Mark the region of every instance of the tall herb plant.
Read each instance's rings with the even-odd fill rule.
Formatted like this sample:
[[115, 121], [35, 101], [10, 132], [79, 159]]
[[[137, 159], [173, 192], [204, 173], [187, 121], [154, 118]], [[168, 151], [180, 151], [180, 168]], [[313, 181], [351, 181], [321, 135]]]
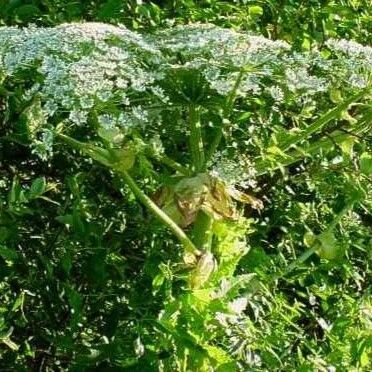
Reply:
[[[156, 317], [135, 316], [133, 320], [145, 330], [135, 341], [135, 356], [122, 358], [119, 365], [132, 366], [146, 353], [151, 367], [166, 370], [225, 371], [261, 367], [261, 355], [247, 342], [247, 330], [251, 325], [249, 310], [257, 294], [267, 292], [266, 288], [292, 272], [314, 253], [329, 261], [343, 254], [335, 236], [338, 225], [356, 206], [369, 204], [371, 157], [363, 140], [371, 128], [370, 84], [371, 48], [350, 41], [330, 39], [322, 50], [312, 50], [302, 53], [294, 52], [288, 44], [209, 25], [194, 24], [167, 29], [151, 35], [136, 34], [124, 28], [95, 23], [63, 24], [54, 28], [0, 28], [0, 71], [3, 131], [2, 140], [28, 146], [40, 162], [49, 163], [53, 156], [76, 151], [109, 169], [112, 182], [122, 184], [120, 190], [129, 200], [133, 197], [159, 224], [158, 232], [147, 237], [153, 246], [160, 246], [164, 230], [174, 236], [167, 259], [153, 272], [152, 293], [161, 296], [162, 304]], [[287, 172], [321, 158], [337, 165], [335, 150], [340, 150], [345, 163], [357, 162], [358, 175], [345, 181], [349, 190], [321, 231], [306, 230], [302, 237], [307, 248], [297, 259], [282, 267], [265, 283], [240, 264], [250, 249], [250, 236], [263, 221], [259, 216], [266, 203], [263, 179], [274, 174], [286, 176]], [[45, 180], [37, 179], [27, 195], [14, 181], [12, 194], [7, 205], [11, 213], [20, 213], [30, 199], [42, 197], [46, 189]], [[70, 292], [69, 300], [74, 310], [83, 306], [78, 295]], [[8, 331], [1, 340], [10, 348], [17, 349]], [[11, 250], [3, 245], [2, 256], [12, 261]], [[355, 145], [362, 154], [358, 160], [353, 154]], [[60, 219], [67, 226], [77, 222], [73, 220]]]

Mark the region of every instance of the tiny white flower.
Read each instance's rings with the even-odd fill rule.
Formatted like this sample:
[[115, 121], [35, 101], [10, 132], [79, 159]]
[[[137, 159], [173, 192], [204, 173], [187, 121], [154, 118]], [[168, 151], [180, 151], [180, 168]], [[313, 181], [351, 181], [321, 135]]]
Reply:
[[139, 120], [142, 121], [146, 121], [147, 119], [147, 112], [140, 106], [135, 106], [137, 107], [133, 107], [132, 112], [134, 117]]
[[44, 105], [43, 108], [44, 112], [50, 117], [54, 115], [54, 114], [57, 110], [58, 109], [58, 105], [53, 101], [52, 100], [48, 100]]
[[220, 312], [216, 312], [215, 317], [215, 318], [222, 326], [227, 327], [228, 327], [228, 318], [227, 314], [222, 313]]
[[93, 107], [94, 105], [94, 99], [90, 97], [83, 97], [81, 98], [80, 99], [80, 104], [83, 109], [89, 109]]
[[245, 353], [245, 361], [251, 366], [259, 367], [262, 365], [262, 361], [260, 356], [256, 353], [251, 351], [252, 350], [247, 349]]
[[143, 356], [145, 352], [145, 348], [142, 342], [140, 337], [137, 337], [134, 342], [134, 350], [137, 357], [141, 357]]
[[245, 297], [241, 297], [234, 300], [228, 304], [229, 310], [236, 314], [240, 314], [243, 313], [246, 308], [248, 303], [248, 299]]
[[97, 97], [103, 102], [105, 102], [109, 101], [112, 95], [113, 94], [109, 91], [100, 91], [97, 93]]
[[125, 89], [128, 87], [128, 81], [122, 78], [118, 78], [115, 83], [118, 88]]
[[112, 129], [115, 127], [116, 123], [117, 122], [115, 117], [112, 115], [108, 114], [98, 115], [98, 121], [100, 125], [101, 126], [105, 129]]
[[271, 86], [273, 87], [269, 87], [269, 90], [268, 88], [270, 94], [275, 101], [279, 103], [283, 102], [284, 98], [284, 93], [280, 87], [278, 86]]
[[312, 293], [309, 297], [309, 302], [311, 306], [315, 306], [317, 302], [316, 299], [316, 298]]
[[87, 121], [88, 114], [86, 111], [76, 110], [72, 110], [69, 115], [69, 119], [74, 123], [80, 126], [81, 125], [85, 124]]
[[323, 318], [318, 318], [317, 321], [319, 325], [322, 329], [326, 331], [330, 331], [332, 328], [332, 324], [328, 324], [326, 320]]

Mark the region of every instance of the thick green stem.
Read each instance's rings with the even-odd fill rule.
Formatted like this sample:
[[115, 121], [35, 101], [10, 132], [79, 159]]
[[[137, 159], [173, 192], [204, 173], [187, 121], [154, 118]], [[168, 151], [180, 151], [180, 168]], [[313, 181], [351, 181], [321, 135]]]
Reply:
[[196, 255], [200, 255], [200, 251], [195, 246], [182, 229], [160, 208], [145, 194], [143, 192], [135, 182], [126, 170], [113, 168], [111, 162], [109, 151], [87, 143], [83, 143], [64, 135], [60, 133], [56, 133], [57, 135], [71, 146], [85, 153], [101, 163], [111, 168], [122, 175], [126, 183], [140, 202], [145, 206], [164, 224], [170, 229], [179, 240], [184, 247], [186, 251]]
[[210, 251], [212, 243], [212, 235], [213, 235], [212, 231], [213, 219], [208, 215], [202, 211], [200, 211], [197, 216], [196, 220], [194, 224], [193, 233], [193, 240], [195, 245], [203, 251]]
[[304, 262], [317, 251], [318, 247], [318, 245], [317, 244], [313, 244], [313, 245], [300, 255], [297, 259], [292, 262], [285, 268], [283, 272], [282, 272], [278, 275], [273, 277], [271, 281], [274, 281], [283, 277], [287, 275], [291, 272], [297, 267]]
[[128, 172], [122, 171], [121, 173], [125, 181], [131, 190], [141, 203], [145, 206], [163, 223], [170, 229], [179, 240], [184, 247], [186, 251], [197, 255], [200, 253], [199, 251], [181, 228], [161, 209], [145, 194], [143, 192], [135, 182]]
[[341, 112], [347, 109], [349, 105], [357, 101], [363, 97], [368, 91], [368, 89], [365, 89], [346, 100], [320, 117], [299, 134], [295, 136], [291, 137], [279, 144], [280, 150], [284, 151], [293, 146], [308, 138], [312, 135], [317, 132], [325, 126], [330, 121], [335, 119], [339, 116]]
[[205, 161], [204, 148], [201, 128], [200, 113], [200, 108], [193, 104], [189, 106], [189, 145], [191, 156], [192, 163], [192, 167], [193, 171], [197, 173], [205, 170]]
[[327, 137], [320, 139], [315, 142], [310, 144], [304, 151], [297, 150], [293, 150], [287, 153], [287, 157], [279, 160], [276, 162], [272, 162], [271, 160], [263, 159], [257, 161], [255, 166], [257, 174], [257, 176], [276, 170], [283, 167], [291, 165], [297, 162], [302, 160], [308, 156], [314, 156], [322, 151], [327, 152], [333, 149], [335, 145], [339, 145], [344, 142], [350, 138], [354, 135], [359, 135], [369, 130], [369, 127], [363, 122], [361, 122], [351, 128], [353, 134], [344, 133], [339, 131], [331, 134]]
[[163, 163], [163, 164], [184, 175], [189, 176], [190, 174], [190, 170], [178, 163], [172, 159], [165, 155], [161, 155], [159, 158], [159, 161]]
[[177, 172], [186, 176], [190, 176], [191, 175], [191, 171], [187, 168], [183, 166], [171, 158], [164, 154], [152, 154], [151, 151], [148, 155], [148, 156], [160, 163], [163, 164]]
[[237, 94], [237, 92], [241, 83], [245, 72], [247, 72], [246, 69], [242, 68], [239, 72], [239, 73], [235, 82], [232, 90], [229, 95], [224, 112], [225, 117], [226, 116], [230, 116], [230, 115], [232, 111]]
[[[194, 105], [190, 105], [189, 110], [189, 129], [190, 133], [189, 140], [189, 145], [192, 162], [192, 170], [196, 173], [205, 171], [206, 167], [202, 134], [201, 129], [200, 112], [200, 108]], [[193, 227], [193, 241], [196, 246], [203, 251], [208, 251], [211, 249], [212, 235], [212, 227], [213, 221], [211, 217], [202, 211], [201, 210], [198, 214]]]
[[[225, 118], [228, 118], [231, 114], [237, 94], [237, 93], [245, 72], [245, 69], [241, 69], [236, 80], [232, 90], [229, 95], [227, 99], [223, 114]], [[217, 132], [208, 150], [206, 157], [206, 161], [210, 160], [213, 156], [214, 152], [216, 151], [221, 141], [223, 136], [224, 124], [222, 124], [217, 130]]]

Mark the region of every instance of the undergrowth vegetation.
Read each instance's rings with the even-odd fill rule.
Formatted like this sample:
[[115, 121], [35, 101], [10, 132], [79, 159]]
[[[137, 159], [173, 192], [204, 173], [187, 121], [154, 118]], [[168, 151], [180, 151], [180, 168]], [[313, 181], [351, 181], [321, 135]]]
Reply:
[[[185, 1], [181, 5], [126, 2], [133, 15], [122, 20], [114, 10], [115, 1], [90, 3], [85, 19], [127, 24], [131, 27], [94, 22], [72, 22], [85, 17], [51, 9], [33, 19], [38, 2], [27, 4], [31, 19], [20, 19], [15, 4], [2, 19], [7, 25], [0, 29], [0, 371], [267, 371], [278, 370], [321, 371], [370, 370], [372, 313], [370, 290], [372, 179], [371, 130], [372, 125], [371, 86], [372, 48], [366, 44], [368, 29], [362, 26], [369, 15], [361, 10], [359, 19], [351, 17], [362, 2], [344, 4], [345, 26], [331, 27], [332, 13], [319, 6], [304, 8], [312, 11], [314, 29], [322, 21], [322, 35], [298, 23], [299, 33], [289, 20], [302, 11], [289, 1], [281, 12], [270, 2], [208, 2], [209, 9]], [[55, 9], [66, 5], [55, 2]]]

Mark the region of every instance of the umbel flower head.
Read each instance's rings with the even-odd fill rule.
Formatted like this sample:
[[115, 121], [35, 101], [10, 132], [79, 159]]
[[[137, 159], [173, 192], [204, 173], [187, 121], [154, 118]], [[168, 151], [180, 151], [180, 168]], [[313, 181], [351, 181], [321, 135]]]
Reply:
[[[367, 76], [370, 72], [371, 48], [362, 46], [354, 42], [330, 40], [327, 45], [330, 52], [323, 54], [316, 50], [305, 53], [293, 53], [287, 43], [205, 24], [185, 25], [163, 30], [154, 35], [146, 36], [131, 31], [122, 26], [115, 26], [99, 23], [70, 23], [51, 28], [27, 27], [0, 27], [0, 82], [10, 89], [17, 87], [25, 106], [34, 104], [36, 97], [44, 124], [52, 125], [63, 120], [74, 126], [88, 125], [92, 129], [102, 128], [118, 137], [118, 131], [141, 130], [144, 136], [155, 135], [160, 124], [166, 133], [169, 125], [175, 126], [174, 120], [165, 123], [162, 112], [172, 110], [182, 112], [182, 104], [193, 102], [206, 105], [204, 109], [216, 112], [221, 108], [221, 100], [228, 98], [236, 87], [236, 96], [247, 100], [261, 96], [270, 97], [279, 105], [291, 99], [300, 104], [304, 99], [316, 101], [316, 96], [325, 93], [336, 81], [347, 89], [361, 89], [368, 83]], [[180, 125], [180, 130], [186, 131], [186, 126]]]
[[[58, 111], [70, 112], [69, 119], [77, 125], [85, 124], [87, 120], [89, 111], [94, 107], [104, 107], [110, 100], [119, 104], [127, 101], [127, 91], [143, 92], [151, 85], [155, 78], [154, 74], [142, 66], [146, 63], [150, 63], [159, 59], [159, 53], [157, 49], [145, 42], [141, 36], [122, 27], [118, 27], [97, 23], [85, 23], [81, 24], [65, 24], [52, 28], [40, 28], [32, 27], [26, 28], [6, 27], [0, 28], [0, 69], [3, 81], [11, 79], [17, 81], [22, 73], [33, 70], [35, 83], [25, 93], [26, 100], [39, 93], [42, 98], [43, 110], [47, 116], [52, 116]], [[27, 75], [26, 79], [32, 79], [31, 75]]]

